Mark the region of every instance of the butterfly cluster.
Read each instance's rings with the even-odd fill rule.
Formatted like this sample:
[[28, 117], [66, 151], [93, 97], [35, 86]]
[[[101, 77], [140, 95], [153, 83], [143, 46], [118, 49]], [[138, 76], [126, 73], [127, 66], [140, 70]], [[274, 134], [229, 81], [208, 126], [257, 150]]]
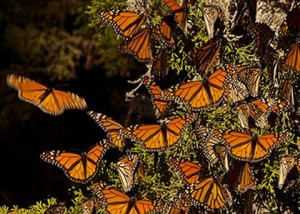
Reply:
[[[299, 44], [300, 28], [300, 7], [298, 3], [276, 5], [278, 10], [270, 11], [261, 0], [237, 0], [225, 8], [225, 3], [215, 4], [192, 0], [160, 0], [161, 14], [152, 10], [153, 2], [138, 4], [131, 10], [112, 10], [102, 11], [98, 14], [104, 25], [110, 26], [122, 41], [118, 51], [130, 54], [137, 60], [145, 64], [148, 70], [139, 80], [139, 85], [133, 92], [146, 91], [151, 101], [151, 109], [155, 116], [155, 123], [137, 122], [130, 118], [124, 123], [119, 122], [105, 114], [91, 110], [86, 113], [108, 136], [81, 154], [56, 150], [43, 152], [40, 157], [45, 161], [62, 169], [71, 181], [83, 184], [88, 184], [93, 196], [82, 204], [83, 213], [90, 213], [102, 206], [107, 213], [164, 213], [168, 214], [185, 213], [200, 213], [206, 210], [220, 212], [232, 211], [233, 207], [250, 205], [250, 209], [262, 207], [258, 191], [268, 184], [274, 189], [287, 189], [296, 183], [300, 169], [297, 139], [299, 142], [299, 110], [297, 96], [299, 91], [300, 75], [300, 48]], [[87, 104], [75, 94], [68, 94], [42, 86], [30, 80], [12, 75], [8, 77], [8, 84], [19, 91], [19, 97], [40, 107], [43, 111], [57, 115], [70, 108], [85, 109]], [[95, 180], [96, 176], [99, 171], [99, 165], [109, 150], [119, 154], [117, 159], [110, 162], [114, 174]], [[276, 25], [258, 16], [263, 10], [281, 24]], [[171, 85], [168, 81], [175, 71], [180, 72], [176, 83]], [[276, 18], [275, 13], [279, 11], [284, 15], [283, 19]], [[252, 57], [246, 58], [242, 50]], [[67, 97], [66, 102], [60, 97]], [[118, 181], [111, 181], [112, 176]], [[276, 179], [276, 186], [272, 179]]]

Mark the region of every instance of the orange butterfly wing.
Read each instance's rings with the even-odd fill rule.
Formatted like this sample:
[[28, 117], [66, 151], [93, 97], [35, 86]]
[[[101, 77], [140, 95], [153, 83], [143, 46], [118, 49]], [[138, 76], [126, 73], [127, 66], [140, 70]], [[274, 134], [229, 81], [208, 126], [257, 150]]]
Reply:
[[286, 58], [285, 56], [284, 65], [286, 66], [294, 69], [298, 72], [300, 72], [300, 63], [299, 59], [300, 55], [300, 48], [298, 43], [294, 43], [290, 48], [288, 52]]
[[187, 32], [187, 0], [183, 0], [182, 3], [182, 5], [178, 4], [175, 0], [163, 0], [166, 5], [173, 14], [174, 14], [175, 18], [176, 21], [181, 29], [185, 31], [183, 32]]
[[171, 158], [170, 161], [171, 164], [177, 168], [180, 173], [182, 177], [188, 185], [189, 184], [193, 184], [197, 182], [200, 176], [201, 166], [198, 165], [186, 160], [180, 160], [177, 158]]
[[211, 209], [218, 209], [223, 207], [230, 203], [232, 201], [230, 193], [227, 189], [227, 188], [222, 185], [218, 179], [212, 177], [208, 177], [201, 180], [196, 183], [192, 190], [191, 195], [192, 198], [196, 203], [208, 206]]
[[161, 77], [163, 80], [168, 73], [169, 69], [169, 58], [170, 58], [168, 49], [165, 47], [161, 47], [159, 51], [156, 55], [153, 61], [152, 68], [151, 66], [151, 71], [156, 78], [160, 79]]
[[117, 147], [120, 151], [122, 151], [125, 145], [125, 141], [119, 134], [119, 130], [123, 128], [123, 126], [111, 118], [101, 113], [99, 113], [92, 111], [87, 111], [88, 115], [106, 132], [107, 132], [107, 136], [113, 146]]
[[81, 206], [82, 210], [82, 213], [85, 214], [93, 214], [96, 209], [100, 206], [100, 200], [97, 198], [93, 196], [87, 199], [88, 200], [83, 201]]
[[257, 136], [257, 140], [250, 135], [242, 132], [232, 131], [227, 134], [224, 134], [223, 137], [229, 147], [230, 153], [233, 157], [243, 161], [247, 161], [251, 163], [259, 161], [267, 157], [275, 146], [282, 142], [287, 140], [288, 138], [287, 136], [282, 134], [276, 137], [275, 134], [268, 134], [260, 136]]
[[20, 76], [14, 75], [7, 75], [7, 84], [18, 91], [18, 95], [20, 99], [33, 104], [40, 108], [44, 112], [54, 115], [59, 115], [63, 113], [65, 109], [84, 109], [88, 107], [84, 99], [73, 93], [54, 89], [55, 88], [49, 88], [28, 78]]
[[233, 186], [232, 187], [237, 189], [240, 193], [244, 193], [245, 192], [249, 189], [255, 190], [256, 189], [255, 178], [250, 166], [248, 162], [243, 163], [239, 162], [236, 162], [232, 169], [228, 172], [227, 176], [229, 185]]
[[134, 141], [141, 143], [147, 150], [152, 151], [157, 151], [168, 148], [176, 144], [182, 137], [182, 133], [189, 124], [193, 122], [196, 118], [196, 114], [187, 114], [175, 118], [165, 124], [160, 125], [158, 124], [143, 124], [130, 126], [125, 129], [121, 130], [121, 135], [128, 138], [132, 139]]
[[184, 102], [187, 106], [193, 110], [198, 111], [218, 104], [222, 100], [225, 90], [225, 86], [226, 82], [227, 72], [221, 69], [219, 69], [212, 74], [211, 74], [207, 81], [207, 85], [202, 81], [192, 81], [185, 83], [179, 84], [172, 86], [168, 89], [164, 90], [161, 95], [162, 99], [171, 100], [178, 100]]
[[222, 45], [221, 40], [220, 40], [210, 39], [212, 40], [208, 40], [198, 51], [197, 49], [195, 54], [192, 54], [196, 64], [197, 68], [197, 69], [201, 74], [205, 74], [206, 75], [213, 67], [216, 63], [220, 54]]
[[137, 32], [124, 43], [119, 46], [119, 50], [122, 52], [131, 54], [138, 60], [142, 62], [147, 62], [145, 63], [152, 61], [153, 58], [152, 53], [152, 45], [151, 30], [149, 27], [145, 27]]
[[164, 100], [160, 98], [160, 95], [162, 91], [160, 87], [152, 82], [152, 81], [149, 77], [145, 76], [143, 78], [143, 82], [151, 96], [151, 99], [153, 104], [157, 111], [161, 114], [165, 114], [169, 109], [172, 103], [169, 101]]
[[205, 156], [210, 162], [214, 164], [219, 163], [225, 172], [229, 171], [228, 154], [227, 149], [225, 145], [224, 144], [224, 140], [223, 140], [221, 131], [218, 129], [213, 129], [199, 126], [196, 131], [199, 140], [202, 144], [203, 150]]
[[41, 153], [40, 157], [41, 159], [62, 169], [67, 177], [71, 180], [75, 182], [82, 183], [86, 183], [90, 181], [96, 174], [98, 167], [99, 163], [103, 156], [106, 152], [108, 148], [108, 144], [104, 141], [105, 142], [100, 142], [93, 147], [85, 154], [78, 154], [70, 152], [66, 152], [58, 150], [48, 151]]
[[168, 16], [163, 17], [160, 23], [157, 25], [155, 33], [161, 37], [159, 38], [162, 38], [164, 42], [166, 42], [168, 46], [173, 47], [174, 47], [175, 43], [174, 36], [173, 36], [175, 28], [174, 19], [174, 17], [170, 15], [166, 15]]
[[111, 214], [118, 214], [122, 213], [131, 214], [144, 214], [149, 213], [159, 208], [150, 201], [148, 200], [133, 200], [125, 194], [112, 187], [104, 187], [102, 184], [96, 183], [91, 186], [91, 190], [99, 197], [103, 198], [105, 202], [106, 211]]
[[144, 12], [140, 13], [133, 12], [127, 11], [104, 11], [100, 13], [100, 18], [105, 22], [111, 25], [116, 33], [125, 38], [127, 38], [131, 36], [137, 32], [141, 27], [144, 23], [147, 17]]

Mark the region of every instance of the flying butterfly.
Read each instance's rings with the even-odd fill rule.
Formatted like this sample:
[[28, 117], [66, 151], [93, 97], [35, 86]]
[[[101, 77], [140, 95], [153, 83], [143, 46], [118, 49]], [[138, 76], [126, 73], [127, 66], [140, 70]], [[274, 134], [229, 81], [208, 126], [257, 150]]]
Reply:
[[116, 165], [117, 172], [118, 172], [124, 192], [129, 192], [136, 183], [139, 177], [139, 173], [140, 173], [144, 172], [143, 167], [141, 163], [141, 158], [138, 154], [130, 153], [129, 154], [124, 156], [119, 159]]
[[153, 47], [152, 28], [149, 26], [142, 28], [137, 32], [134, 34], [127, 40], [124, 43], [120, 44], [118, 48], [120, 52], [132, 54], [137, 60], [143, 62], [148, 63], [152, 62], [153, 58]]
[[122, 130], [123, 126], [111, 118], [101, 113], [99, 113], [92, 111], [88, 111], [87, 114], [107, 133], [107, 137], [113, 146], [116, 147], [121, 151], [123, 151], [125, 146], [125, 139], [120, 136], [119, 133], [119, 132], [121, 128]]
[[177, 84], [170, 87], [162, 91], [161, 96], [162, 100], [173, 100], [176, 102], [182, 103], [189, 109], [193, 111], [198, 111], [218, 105], [223, 99], [225, 90], [228, 72], [220, 68], [215, 71], [206, 77], [202, 80], [196, 80]]
[[229, 186], [233, 187], [232, 188], [237, 190], [238, 192], [243, 193], [247, 191], [249, 189], [255, 190], [256, 188], [255, 178], [252, 170], [249, 163], [247, 162], [243, 162], [237, 161], [233, 164], [235, 165], [229, 170], [225, 176], [228, 182]]
[[200, 180], [197, 183], [192, 186], [191, 191], [191, 197], [193, 201], [197, 204], [204, 205], [208, 207], [210, 209], [221, 209], [232, 202], [232, 198], [230, 193], [228, 189], [224, 186], [221, 183], [217, 177], [211, 176], [212, 177], [207, 177]]
[[184, 181], [189, 185], [194, 184], [199, 180], [201, 173], [200, 175], [201, 170], [201, 166], [190, 161], [182, 159], [174, 158], [176, 157], [171, 157], [170, 160], [170, 164], [175, 167], [175, 168], [180, 174]]
[[151, 96], [151, 100], [155, 109], [159, 115], [165, 115], [169, 110], [172, 104], [172, 102], [161, 99], [160, 96], [162, 91], [159, 85], [155, 84], [151, 77], [145, 76], [142, 77], [142, 81], [143, 83], [146, 87]]
[[95, 183], [90, 186], [90, 187], [93, 193], [98, 197], [105, 201], [105, 209], [107, 213], [114, 214], [126, 213], [127, 214], [146, 214], [148, 213], [157, 211], [157, 212], [161, 211], [161, 206], [157, 205], [156, 205], [151, 201], [146, 199], [140, 200], [135, 199], [137, 198], [131, 198], [122, 192], [112, 187], [103, 185], [102, 183]]
[[59, 150], [46, 151], [40, 154], [40, 158], [46, 162], [54, 165], [58, 167], [63, 170], [65, 174], [71, 181], [84, 184], [88, 183], [91, 179], [95, 176], [99, 166], [99, 163], [102, 159], [104, 155], [109, 148], [109, 144], [105, 139], [96, 144], [87, 151], [80, 154], [72, 152], [68, 152]]
[[40, 108], [42, 111], [55, 116], [60, 115], [67, 109], [75, 109], [82, 110], [87, 108], [87, 105], [84, 99], [77, 95], [73, 93], [55, 89], [54, 87], [47, 87], [35, 81], [25, 77], [12, 74], [7, 76], [7, 84], [18, 91], [18, 95], [20, 99], [30, 103]]
[[136, 33], [143, 25], [147, 19], [147, 16], [146, 11], [141, 12], [137, 13], [138, 12], [124, 11], [104, 11], [99, 14], [99, 15], [102, 20], [112, 26], [114, 31], [123, 38], [127, 39]]
[[225, 141], [225, 145], [227, 146], [232, 157], [242, 161], [246, 161], [251, 163], [260, 161], [267, 157], [276, 146], [281, 143], [288, 140], [289, 138], [288, 136], [282, 133], [281, 134], [269, 133], [271, 134], [258, 135], [249, 129], [249, 133], [242, 131], [230, 131], [222, 136]]
[[173, 146], [181, 140], [183, 131], [196, 119], [196, 114], [185, 114], [176, 117], [172, 119], [167, 122], [166, 121], [159, 124], [143, 124], [133, 125], [123, 129], [120, 132], [122, 137], [128, 138], [143, 145], [144, 148], [149, 151], [158, 151], [167, 149]]

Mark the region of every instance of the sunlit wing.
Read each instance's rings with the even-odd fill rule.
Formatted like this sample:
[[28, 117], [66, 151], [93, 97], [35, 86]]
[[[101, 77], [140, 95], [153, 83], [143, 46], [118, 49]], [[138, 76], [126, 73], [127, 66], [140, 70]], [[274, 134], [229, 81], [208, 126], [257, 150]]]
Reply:
[[182, 138], [182, 134], [186, 127], [193, 122], [196, 118], [196, 114], [186, 114], [174, 118], [167, 122], [161, 125], [157, 124], [141, 124], [130, 126], [122, 130], [121, 131], [121, 135], [132, 140], [140, 143], [148, 150], [153, 151], [157, 151], [166, 149], [171, 147], [177, 143]]

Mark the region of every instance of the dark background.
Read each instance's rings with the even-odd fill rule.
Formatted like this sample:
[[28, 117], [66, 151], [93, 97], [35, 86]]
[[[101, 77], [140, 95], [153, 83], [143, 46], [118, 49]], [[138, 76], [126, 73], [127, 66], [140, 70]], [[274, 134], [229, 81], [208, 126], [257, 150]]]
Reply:
[[[69, 181], [61, 169], [45, 162], [39, 158], [40, 153], [47, 150], [65, 150], [82, 152], [105, 137], [105, 132], [85, 113], [89, 110], [104, 113], [123, 124], [127, 110], [124, 93], [133, 87], [126, 82], [124, 76], [128, 77], [128, 70], [123, 63], [123, 72], [111, 74], [104, 67], [110, 67], [97, 60], [104, 56], [109, 57], [115, 53], [99, 53], [96, 45], [88, 50], [84, 44], [96, 44], [97, 41], [94, 36], [97, 32], [89, 27], [89, 17], [85, 13], [86, 7], [91, 1], [63, 0], [52, 1], [44, 0], [22, 0], [20, 1], [0, 1], [0, 8], [0, 152], [0, 205], [27, 207], [49, 197], [54, 197], [61, 201], [69, 203], [72, 198], [72, 191], [67, 190], [73, 185], [83, 187]], [[68, 85], [62, 89], [76, 93], [85, 98], [89, 109], [82, 111], [69, 110], [59, 116], [53, 116], [45, 113], [35, 106], [19, 99], [16, 90], [9, 88], [6, 82], [6, 76], [11, 73], [28, 77], [48, 86], [54, 86], [60, 83], [67, 83]], [[79, 35], [83, 38], [80, 45], [76, 46], [81, 52], [81, 57], [72, 60], [76, 63], [75, 70], [75, 78], [71, 78], [67, 74], [60, 79], [52, 71], [45, 72], [54, 60], [44, 60], [55, 54], [59, 53], [59, 50], [50, 53], [52, 43], [56, 44], [55, 40], [51, 41], [50, 45], [40, 48], [38, 41], [33, 47], [27, 48], [28, 42], [36, 42], [33, 40], [46, 31], [45, 39], [57, 36], [57, 43], [60, 43], [59, 33], [47, 34], [52, 28], [56, 32], [64, 32], [72, 39]]]

